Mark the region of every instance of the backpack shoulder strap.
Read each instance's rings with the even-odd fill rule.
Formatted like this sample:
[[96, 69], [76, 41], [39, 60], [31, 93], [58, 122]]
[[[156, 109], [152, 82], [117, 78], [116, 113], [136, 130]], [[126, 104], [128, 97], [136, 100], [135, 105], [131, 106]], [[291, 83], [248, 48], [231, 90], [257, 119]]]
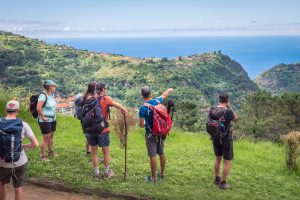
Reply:
[[151, 108], [155, 107], [154, 106], [148, 103], [144, 103], [143, 106], [145, 106], [151, 109]]
[[157, 99], [153, 99], [159, 104], [161, 104], [159, 100]]
[[[229, 109], [225, 108], [221, 111], [223, 112], [220, 112], [219, 119], [220, 120], [222, 120], [220, 119], [225, 120], [225, 117], [226, 111]], [[223, 118], [224, 119], [222, 119], [222, 118]]]
[[48, 100], [47, 94], [44, 92], [43, 92], [39, 94], [44, 94], [46, 99], [45, 100], [44, 104], [43, 104], [42, 108], [45, 107], [45, 106], [47, 102], [47, 98]]

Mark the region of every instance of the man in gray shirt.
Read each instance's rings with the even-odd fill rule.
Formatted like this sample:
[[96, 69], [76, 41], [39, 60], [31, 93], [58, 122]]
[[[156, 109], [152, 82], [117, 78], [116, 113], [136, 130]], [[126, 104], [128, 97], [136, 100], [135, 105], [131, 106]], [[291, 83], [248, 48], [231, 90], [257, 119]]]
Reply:
[[[6, 193], [5, 192], [5, 185], [9, 183], [11, 178], [13, 179], [13, 183], [15, 192], [15, 199], [21, 200], [24, 199], [23, 190], [24, 178], [25, 180], [27, 162], [28, 160], [26, 155], [24, 149], [35, 148], [39, 145], [37, 140], [29, 125], [21, 120], [17, 118], [19, 111], [19, 102], [12, 100], [7, 103], [5, 108], [7, 115], [5, 118], [0, 118], [0, 156], [1, 154], [0, 163], [0, 200], [5, 200]], [[22, 144], [22, 140], [27, 137], [30, 141], [30, 144]], [[11, 152], [7, 155], [7, 148]], [[11, 144], [6, 144], [9, 140]], [[15, 154], [11, 154], [12, 151]]]

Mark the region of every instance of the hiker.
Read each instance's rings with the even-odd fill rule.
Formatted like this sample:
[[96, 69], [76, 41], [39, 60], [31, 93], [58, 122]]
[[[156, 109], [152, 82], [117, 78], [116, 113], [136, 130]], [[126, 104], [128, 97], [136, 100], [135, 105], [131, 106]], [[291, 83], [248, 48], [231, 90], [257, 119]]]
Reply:
[[[162, 180], [165, 176], [165, 172], [166, 158], [164, 152], [164, 138], [160, 136], [156, 136], [151, 133], [151, 131], [153, 127], [153, 111], [145, 105], [145, 103], [147, 103], [154, 106], [158, 104], [159, 103], [161, 104], [168, 96], [173, 90], [173, 88], [170, 88], [165, 91], [161, 96], [154, 99], [151, 98], [151, 91], [149, 86], [143, 86], [141, 89], [141, 93], [143, 100], [144, 98], [144, 105], [140, 107], [139, 113], [140, 123], [140, 127], [145, 128], [146, 132], [145, 134], [147, 151], [148, 151], [148, 155], [150, 159], [151, 174], [152, 175], [144, 177], [146, 181], [155, 182], [157, 179], [157, 174]], [[160, 157], [160, 163], [161, 169], [160, 173], [156, 174], [157, 165], [156, 162], [156, 155], [157, 153]]]
[[[29, 125], [17, 117], [19, 110], [19, 101], [11, 100], [6, 105], [5, 110], [7, 114], [6, 118], [1, 118], [0, 121], [0, 183], [1, 181], [0, 190], [0, 200], [5, 200], [6, 194], [5, 190], [6, 184], [10, 184], [10, 180], [12, 177], [15, 194], [15, 199], [21, 200], [24, 199], [23, 190], [23, 186], [25, 182], [26, 173], [27, 169], [27, 162], [28, 160], [26, 155], [24, 149], [36, 148], [39, 145], [37, 140]], [[23, 138], [28, 138], [31, 144], [22, 144]], [[13, 155], [11, 154], [13, 151]]]
[[[40, 158], [41, 156], [42, 161], [49, 161], [48, 157], [55, 157], [59, 156], [54, 152], [54, 134], [56, 130], [56, 102], [54, 97], [54, 93], [58, 85], [52, 80], [46, 80], [44, 81], [43, 82], [43, 88], [46, 90], [40, 94], [38, 98], [37, 109], [38, 115], [38, 121], [42, 135], [41, 154]], [[48, 154], [46, 154], [46, 150], [48, 147]]]
[[[228, 189], [230, 188], [226, 181], [230, 171], [231, 160], [232, 160], [234, 155], [233, 150], [233, 139], [232, 137], [233, 131], [231, 127], [231, 121], [238, 122], [238, 116], [233, 110], [230, 104], [229, 97], [227, 94], [219, 94], [219, 105], [215, 108], [211, 108], [210, 111], [209, 118], [214, 118], [215, 121], [221, 123], [221, 128], [219, 132], [220, 136], [216, 137], [211, 136], [215, 157], [214, 166], [215, 184], [221, 189]], [[220, 165], [222, 158], [223, 155], [223, 166], [222, 177], [220, 177]]]
[[[73, 110], [74, 116], [76, 119], [80, 120], [81, 126], [82, 124], [82, 113], [84, 105], [83, 95], [79, 93], [80, 94], [75, 95], [74, 108]], [[88, 84], [88, 88], [85, 95], [86, 97], [88, 93], [89, 94], [94, 95], [95, 87], [95, 83], [92, 82]], [[86, 139], [85, 152], [86, 150], [86, 155], [90, 155], [91, 153], [91, 148]]]
[[[107, 90], [106, 88], [106, 84], [102, 82], [98, 82], [95, 86], [95, 95], [90, 94], [83, 97], [85, 102], [83, 114], [84, 117], [83, 122], [84, 130], [86, 134], [89, 145], [91, 145], [92, 155], [92, 159], [94, 170], [94, 174], [96, 179], [101, 178], [111, 179], [114, 175], [114, 171], [110, 169], [110, 151], [109, 147], [110, 143], [110, 137], [109, 135], [110, 131], [108, 122], [109, 111], [109, 107], [114, 107], [121, 110], [123, 114], [127, 114], [125, 108], [120, 104], [116, 102], [110, 97], [106, 95]], [[99, 168], [98, 150], [98, 146], [102, 148], [102, 151], [104, 159], [104, 173], [100, 173]], [[95, 110], [94, 116], [100, 120], [96, 125], [92, 124], [88, 118], [89, 110]], [[102, 130], [99, 132], [94, 130], [93, 126], [97, 128], [96, 130]], [[97, 113], [98, 110], [101, 113]], [[96, 105], [93, 103], [96, 102]], [[85, 125], [89, 123], [89, 125]]]

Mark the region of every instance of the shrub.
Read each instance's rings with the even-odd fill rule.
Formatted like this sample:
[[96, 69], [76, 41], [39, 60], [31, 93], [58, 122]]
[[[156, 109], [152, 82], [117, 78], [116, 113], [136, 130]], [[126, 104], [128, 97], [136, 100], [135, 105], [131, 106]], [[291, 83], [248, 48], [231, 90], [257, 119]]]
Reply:
[[[113, 123], [113, 128], [117, 136], [120, 140], [120, 147], [123, 148], [124, 148], [126, 143], [125, 139], [125, 125], [124, 116], [119, 109], [113, 116], [111, 120], [112, 125]], [[132, 109], [127, 109], [126, 120], [127, 124], [128, 132], [137, 124], [137, 113]]]
[[296, 160], [299, 155], [297, 155], [297, 148], [299, 147], [300, 143], [300, 132], [294, 131], [293, 131], [281, 137], [281, 138], [284, 143], [286, 147], [286, 163], [288, 168], [292, 170], [296, 170], [297, 166], [296, 165]]

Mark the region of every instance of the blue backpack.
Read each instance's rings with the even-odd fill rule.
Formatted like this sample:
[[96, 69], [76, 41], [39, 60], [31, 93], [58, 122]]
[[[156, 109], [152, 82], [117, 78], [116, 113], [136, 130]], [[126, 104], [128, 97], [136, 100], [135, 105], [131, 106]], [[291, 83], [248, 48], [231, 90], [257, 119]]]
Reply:
[[4, 118], [0, 118], [0, 158], [6, 162], [8, 163], [13, 162], [15, 162], [19, 160], [22, 149], [22, 139], [21, 132], [22, 134], [23, 125], [22, 120], [18, 119], [12, 119], [8, 120]]
[[109, 127], [109, 125], [107, 121], [104, 117], [102, 113], [102, 109], [100, 103], [101, 98], [100, 96], [97, 98], [91, 98], [86, 101], [84, 105], [82, 116], [82, 125], [84, 134], [99, 135], [104, 128]]

